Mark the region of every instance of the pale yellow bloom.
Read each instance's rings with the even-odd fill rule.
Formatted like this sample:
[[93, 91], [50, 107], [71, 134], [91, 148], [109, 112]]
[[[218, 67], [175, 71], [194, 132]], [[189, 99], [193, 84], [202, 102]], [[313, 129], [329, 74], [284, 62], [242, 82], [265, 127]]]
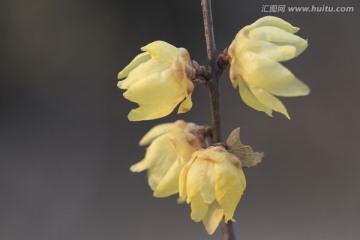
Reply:
[[136, 56], [131, 63], [122, 70], [118, 75], [118, 79], [127, 78], [118, 82], [118, 87], [127, 90], [124, 94], [125, 99], [138, 103], [139, 107], [130, 111], [128, 117], [130, 121], [135, 121], [148, 120], [160, 118], [170, 114], [180, 102], [178, 113], [183, 113], [189, 111], [192, 106], [191, 95], [194, 88], [194, 84], [189, 78], [187, 73], [192, 71], [190, 56], [187, 50], [183, 48], [177, 48], [170, 44], [163, 41], [155, 41], [141, 48], [144, 52]]
[[140, 145], [151, 144], [147, 149], [146, 154], [144, 159], [130, 168], [134, 172], [148, 171], [148, 182], [151, 188], [154, 192], [154, 197], [165, 197], [177, 193], [179, 190], [179, 177], [181, 169], [190, 159], [192, 154], [203, 146], [203, 140], [204, 127], [191, 123], [187, 123], [181, 120], [179, 120], [174, 123], [168, 123], [159, 125], [151, 129], [141, 140]]
[[297, 56], [305, 50], [307, 46], [307, 41], [294, 34], [300, 29], [279, 18], [270, 16], [266, 16], [247, 26], [239, 31], [229, 48], [228, 52], [231, 59], [230, 76], [231, 81], [234, 87], [239, 87], [240, 96], [247, 105], [259, 111], [262, 111], [271, 116], [273, 110], [281, 113], [290, 118], [285, 107], [279, 99], [273, 95], [284, 97], [303, 96], [309, 94], [310, 90], [305, 84], [298, 79], [286, 68], [280, 62], [289, 60]]
[[194, 153], [191, 160], [185, 165], [181, 171], [179, 181], [179, 192], [180, 198], [186, 198], [187, 203], [191, 203], [191, 219], [197, 222], [202, 221], [208, 233], [213, 234], [224, 215], [226, 222], [233, 219], [234, 212], [246, 187], [246, 181], [242, 169], [240, 160], [234, 155], [226, 151], [226, 149], [220, 146], [200, 150]]

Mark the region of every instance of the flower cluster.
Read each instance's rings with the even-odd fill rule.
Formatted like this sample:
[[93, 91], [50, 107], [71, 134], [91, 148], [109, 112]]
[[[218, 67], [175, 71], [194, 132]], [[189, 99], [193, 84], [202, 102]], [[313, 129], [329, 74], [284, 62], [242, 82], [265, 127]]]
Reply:
[[168, 123], [159, 125], [150, 130], [140, 141], [140, 145], [145, 145], [150, 144], [146, 152], [145, 158], [131, 167], [131, 171], [136, 172], [147, 170], [148, 174], [148, 181], [155, 197], [166, 197], [178, 193], [181, 200], [185, 198], [187, 203], [191, 203], [191, 219], [197, 222], [202, 221], [209, 234], [213, 233], [219, 224], [220, 220], [224, 217], [226, 222], [233, 219], [234, 212], [246, 187], [246, 183], [240, 160], [234, 155], [230, 153], [223, 147], [210, 147], [205, 149], [204, 138], [206, 131], [204, 127], [178, 120], [174, 123]]
[[[234, 88], [238, 87], [241, 98], [247, 105], [258, 111], [262, 111], [271, 116], [273, 111], [280, 112], [290, 119], [288, 112], [282, 102], [275, 96], [286, 97], [303, 96], [309, 94], [309, 87], [297, 78], [285, 67], [279, 63], [295, 58], [307, 48], [307, 41], [294, 34], [300, 29], [279, 18], [271, 16], [266, 16], [240, 30], [228, 49], [228, 54], [230, 61], [230, 69], [229, 73], [231, 82]], [[146, 52], [140, 54], [118, 74], [118, 79], [127, 78], [118, 82], [118, 87], [126, 90], [124, 97], [139, 104], [139, 108], [132, 110], [128, 116], [130, 121], [150, 120], [163, 117], [170, 114], [180, 102], [178, 113], [188, 112], [192, 106], [191, 96], [194, 89], [194, 85], [191, 77], [194, 70], [191, 63], [190, 56], [187, 50], [183, 48], [177, 48], [170, 44], [163, 41], [155, 41], [140, 49]]]
[[154, 197], [165, 197], [178, 193], [178, 180], [181, 168], [188, 162], [192, 154], [204, 146], [203, 134], [206, 128], [198, 126], [193, 123], [187, 123], [181, 120], [179, 120], [174, 123], [168, 123], [159, 125], [150, 130], [140, 141], [140, 145], [144, 146], [150, 144], [146, 152], [145, 159], [134, 165], [129, 169], [134, 172], [148, 171], [148, 181], [151, 188], [154, 192]]
[[[145, 157], [139, 162], [131, 166], [130, 171], [135, 172], [147, 171], [149, 185], [155, 197], [167, 197], [179, 193], [179, 200], [187, 202], [191, 207], [191, 219], [197, 222], [202, 221], [208, 233], [212, 235], [223, 218], [225, 222], [233, 221], [234, 212], [246, 188], [246, 182], [242, 167], [254, 166], [261, 162], [263, 154], [254, 152], [250, 146], [243, 145], [240, 140], [240, 129], [235, 129], [226, 142], [215, 144], [211, 147], [208, 139], [212, 137], [210, 128], [179, 120], [173, 123], [161, 124], [151, 129], [140, 141], [140, 146], [147, 146]], [[294, 34], [300, 29], [277, 17], [266, 16], [240, 30], [229, 47], [225, 58], [230, 65], [229, 73], [231, 82], [234, 88], [238, 87], [241, 99], [249, 106], [272, 116], [273, 111], [280, 112], [290, 119], [289, 115], [284, 105], [276, 96], [284, 97], [303, 96], [309, 94], [309, 88], [280, 63], [294, 58], [303, 52], [307, 46], [307, 41]], [[169, 115], [179, 104], [178, 113], [185, 113], [193, 107], [191, 98], [194, 88], [195, 77], [202, 77], [201, 82], [207, 84], [211, 89], [211, 76], [203, 66], [199, 72], [197, 63], [191, 60], [188, 51], [183, 48], [178, 48], [163, 41], [155, 41], [141, 48], [143, 52], [135, 57], [118, 75], [118, 87], [125, 90], [123, 95], [127, 99], [138, 104], [138, 108], [131, 110], [127, 117], [131, 121], [137, 121], [157, 119]]]
[[280, 62], [289, 60], [301, 54], [307, 47], [307, 41], [298, 36], [293, 35], [300, 29], [279, 18], [269, 16], [261, 18], [252, 24], [241, 29], [230, 46], [228, 52], [230, 59], [230, 78], [232, 83], [235, 88], [239, 86], [240, 95], [243, 101], [249, 106], [259, 111], [262, 111], [271, 116], [273, 110], [281, 113], [290, 118], [285, 107], [279, 99], [274, 96], [290, 97], [297, 96], [303, 96], [309, 94], [309, 87], [295, 77], [289, 70], [279, 63]]
[[155, 41], [141, 48], [145, 52], [136, 56], [129, 65], [124, 68], [118, 75], [118, 79], [127, 78], [118, 82], [118, 87], [127, 90], [124, 94], [125, 98], [139, 104], [139, 108], [131, 110], [128, 116], [130, 121], [134, 121], [149, 120], [163, 117], [170, 114], [180, 102], [178, 113], [184, 113], [190, 110], [192, 106], [191, 95], [194, 88], [194, 84], [188, 76], [191, 69], [190, 55], [186, 49], [182, 48], [177, 48], [163, 41]]
[[179, 184], [180, 190], [179, 195], [186, 198], [187, 203], [191, 203], [191, 219], [197, 222], [202, 221], [208, 233], [210, 234], [214, 233], [222, 218], [227, 222], [233, 219], [234, 212], [246, 187], [246, 183], [245, 176], [243, 172], [240, 160], [234, 155], [228, 152], [224, 147], [217, 146], [200, 150], [194, 153], [191, 160], [187, 163], [181, 171]]

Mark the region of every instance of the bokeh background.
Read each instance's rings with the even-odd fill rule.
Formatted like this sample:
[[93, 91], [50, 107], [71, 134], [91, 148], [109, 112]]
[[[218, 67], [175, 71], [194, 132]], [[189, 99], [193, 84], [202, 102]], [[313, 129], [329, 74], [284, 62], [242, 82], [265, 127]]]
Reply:
[[[220, 229], [212, 236], [207, 235], [201, 223], [191, 222], [189, 206], [176, 204], [176, 197], [155, 200], [147, 184], [146, 174], [130, 174], [129, 167], [143, 157], [145, 150], [137, 145], [138, 140], [154, 125], [180, 118], [199, 123], [209, 123], [208, 97], [205, 90], [198, 86], [194, 95], [194, 107], [189, 113], [147, 122], [129, 122], [126, 117], [130, 109], [137, 105], [124, 100], [121, 90], [116, 88], [117, 74], [139, 51], [140, 47], [154, 40], [161, 39], [188, 49], [193, 59], [202, 64], [206, 63], [200, 0], [159, 1], [63, 0], [4, 0], [0, 7], [1, 29], [0, 45], [1, 57], [0, 90], [0, 240], [60, 240], [205, 239], [221, 239]], [[213, 13], [218, 50], [227, 47], [239, 29], [267, 13], [261, 13], [262, 5], [284, 4], [288, 6], [350, 6], [356, 8], [354, 13], [272, 13], [302, 28], [299, 35], [309, 40], [309, 48], [298, 58], [284, 64], [310, 86], [312, 91], [308, 97], [282, 99], [292, 117], [291, 122], [279, 114], [271, 118], [244, 105], [225, 74], [222, 79], [221, 94], [224, 136], [240, 125], [243, 142], [266, 154], [264, 162], [256, 168], [246, 169], [248, 187], [236, 211], [236, 233], [239, 240], [280, 239], [303, 240], [337, 239], [352, 240], [359, 239], [360, 213], [359, 109], [360, 71], [360, 5], [358, 0], [278, 1], [213, 0]]]

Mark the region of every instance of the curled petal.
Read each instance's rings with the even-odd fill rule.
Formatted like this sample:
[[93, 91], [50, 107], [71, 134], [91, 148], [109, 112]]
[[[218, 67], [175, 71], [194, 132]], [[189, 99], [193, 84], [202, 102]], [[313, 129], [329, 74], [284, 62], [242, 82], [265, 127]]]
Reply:
[[[174, 155], [174, 154], [172, 150], [174, 147], [172, 143], [168, 138], [163, 136], [164, 137], [157, 138], [153, 143], [147, 150], [145, 158], [141, 161], [136, 164], [132, 165], [130, 169], [133, 172], [140, 172], [153, 167], [160, 163], [160, 164], [165, 161], [164, 158], [168, 157], [169, 154], [171, 159]], [[167, 151], [162, 151], [160, 155], [158, 151], [159, 147], [161, 147]]]
[[301, 52], [297, 51], [297, 49], [295, 46], [287, 45], [281, 45], [269, 42], [263, 41], [249, 41], [248, 48], [248, 50], [262, 55], [272, 59], [272, 60], [279, 61], [286, 61], [291, 59], [299, 55]]
[[264, 26], [272, 26], [280, 28], [286, 31], [291, 33], [295, 33], [299, 31], [300, 28], [292, 26], [291, 24], [280, 18], [272, 16], [266, 16], [257, 20], [257, 21], [250, 25], [250, 26], [252, 29]]
[[174, 102], [172, 106], [167, 103], [159, 104], [158, 103], [152, 104], [147, 104], [141, 105], [137, 108], [136, 109], [132, 109], [128, 115], [128, 119], [131, 121], [137, 121], [150, 120], [160, 118], [168, 115], [173, 111], [177, 104], [177, 102]]
[[244, 103], [258, 111], [260, 111], [264, 112], [268, 115], [272, 117], [272, 110], [260, 102], [253, 94], [250, 90], [247, 85], [244, 81], [239, 81], [239, 89], [240, 95]]
[[303, 52], [307, 47], [308, 45], [307, 41], [300, 37], [276, 27], [268, 26], [264, 26], [266, 27], [261, 27], [251, 30], [249, 34], [249, 38], [252, 40], [263, 41], [272, 42], [274, 43], [290, 45], [296, 47], [296, 56]]
[[161, 124], [154, 127], [147, 133], [146, 133], [140, 141], [139, 144], [142, 146], [150, 144], [153, 140], [166, 133], [172, 130], [176, 127], [175, 124], [176, 123], [163, 123], [165, 124]]
[[125, 80], [119, 81], [117, 86], [121, 89], [127, 89], [129, 88], [136, 83], [149, 76], [155, 73], [159, 73], [167, 69], [166, 68], [166, 67], [158, 61], [153, 59], [151, 59], [139, 65], [134, 69], [130, 72]]
[[118, 75], [118, 79], [121, 79], [127, 77], [130, 72], [141, 64], [151, 59], [151, 58], [150, 54], [145, 52], [138, 55], [121, 71], [120, 71]]
[[176, 56], [178, 52], [178, 48], [177, 48], [170, 44], [166, 42], [162, 41], [158, 40], [160, 41], [155, 41], [141, 48], [141, 50], [148, 52], [153, 58], [163, 62], [170, 66], [173, 60]]
[[253, 94], [263, 105], [267, 107], [283, 114], [289, 119], [290, 119], [290, 117], [285, 107], [279, 99], [270, 94], [263, 90], [263, 89], [252, 86], [249, 86], [250, 89]]

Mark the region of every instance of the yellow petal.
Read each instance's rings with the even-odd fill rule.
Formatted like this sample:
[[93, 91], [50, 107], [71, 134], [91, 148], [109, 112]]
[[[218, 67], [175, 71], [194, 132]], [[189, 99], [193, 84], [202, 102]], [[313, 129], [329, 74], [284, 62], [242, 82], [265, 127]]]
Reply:
[[275, 111], [279, 112], [283, 114], [289, 119], [290, 119], [290, 117], [285, 107], [279, 99], [268, 93], [262, 89], [251, 86], [249, 86], [250, 89], [253, 94], [262, 104], [271, 109]]
[[169, 115], [174, 109], [178, 103], [179, 102], [172, 102], [174, 103], [153, 104], [148, 104], [140, 105], [140, 107], [131, 110], [128, 116], [129, 121], [137, 121], [150, 120], [160, 118]]
[[214, 168], [215, 167], [214, 165], [216, 164], [209, 164], [208, 168], [207, 169], [205, 178], [203, 182], [202, 187], [200, 191], [202, 198], [203, 199], [205, 203], [210, 204], [215, 200], [215, 188], [216, 176]]
[[206, 172], [208, 168], [210, 163], [201, 159], [198, 156], [194, 161], [191, 167], [188, 171], [187, 178], [187, 183], [186, 187], [187, 191], [188, 201], [192, 201], [193, 198], [198, 195], [204, 183], [204, 181], [207, 181], [206, 176]]
[[210, 235], [212, 235], [215, 231], [219, 224], [223, 216], [223, 211], [219, 204], [216, 201], [210, 205], [208, 209], [207, 213], [203, 220], [203, 225], [204, 223], [205, 228]]
[[199, 138], [191, 133], [192, 132], [188, 132], [188, 129], [184, 130], [179, 129], [171, 132], [169, 135], [173, 135], [173, 137], [172, 138], [176, 145], [177, 156], [178, 156], [186, 162], [191, 159], [192, 154], [196, 151], [202, 148], [202, 144]]
[[179, 197], [181, 198], [185, 198], [187, 194], [187, 178], [188, 172], [193, 163], [196, 158], [197, 157], [192, 157], [190, 161], [185, 164], [185, 166], [181, 169], [179, 179]]
[[234, 58], [231, 62], [229, 72], [229, 74], [232, 86], [235, 88], [238, 86], [238, 82], [241, 80], [238, 78], [241, 78], [240, 74], [238, 74], [236, 63]]
[[231, 187], [229, 187], [225, 194], [223, 198], [221, 198], [219, 202], [221, 207], [223, 208], [225, 218], [225, 222], [226, 222], [232, 219], [236, 208], [240, 200], [242, 195], [245, 190], [246, 184], [245, 177], [242, 170], [240, 168], [238, 171], [239, 176], [240, 175]]
[[141, 48], [141, 50], [148, 52], [152, 57], [162, 62], [167, 64], [167, 66], [171, 66], [172, 62], [176, 57], [178, 53], [178, 48], [166, 42], [162, 41], [155, 41]]
[[272, 26], [280, 28], [288, 32], [293, 33], [295, 33], [300, 30], [298, 29], [300, 28], [296, 27], [293, 26], [289, 23], [280, 18], [272, 16], [266, 16], [257, 20], [257, 21], [250, 25], [252, 29], [253, 28], [256, 28], [264, 26]]
[[276, 61], [286, 61], [291, 59], [299, 55], [301, 52], [297, 51], [297, 49], [295, 46], [287, 45], [279, 45], [274, 43], [263, 41], [248, 41], [249, 43], [247, 49], [249, 51], [263, 55]]
[[186, 202], [186, 197], [178, 197], [177, 202], [178, 204], [182, 204]]
[[239, 66], [243, 79], [248, 83], [255, 86], [263, 88], [269, 87], [270, 88], [274, 88], [290, 83], [295, 77], [288, 69], [279, 63], [267, 57], [251, 52], [247, 52], [240, 56], [239, 61], [241, 65]]
[[191, 94], [191, 92], [180, 105], [178, 110], [178, 114], [180, 113], [184, 113], [189, 111], [192, 107], [193, 103], [192, 104]]
[[153, 158], [157, 159], [155, 160], [153, 165], [149, 167], [148, 172], [148, 181], [151, 188], [155, 191], [158, 186], [168, 171], [176, 160], [176, 155], [173, 143], [168, 139], [166, 140], [168, 141], [163, 141], [163, 145], [160, 146], [162, 147], [155, 150], [158, 150], [154, 152]]
[[127, 77], [130, 72], [135, 68], [139, 66], [141, 64], [149, 60], [151, 57], [149, 53], [148, 53], [145, 52], [138, 55], [120, 72], [119, 71], [118, 78], [119, 79], [121, 79]]
[[216, 163], [220, 163], [224, 161], [226, 159], [226, 155], [223, 154], [228, 152], [222, 147], [210, 147], [204, 150], [197, 151], [197, 154], [198, 158], [203, 159], [202, 162], [209, 162], [212, 164]]
[[146, 158], [141, 161], [135, 164], [134, 164], [130, 167], [130, 171], [135, 172], [140, 172], [146, 170], [149, 166], [150, 162], [149, 164], [149, 160], [145, 161]]
[[148, 132], [145, 134], [143, 138], [139, 141], [140, 146], [148, 145], [149, 144], [156, 138], [176, 128], [175, 123], [163, 123], [165, 124], [161, 124], [154, 127]]
[[117, 86], [121, 89], [127, 89], [139, 81], [155, 73], [158, 73], [163, 71], [167, 68], [162, 63], [156, 60], [152, 59], [151, 59], [141, 64], [132, 70], [124, 81], [119, 81]]
[[242, 80], [240, 80], [239, 83], [239, 92], [241, 97], [245, 104], [246, 104], [256, 110], [259, 111], [265, 112], [268, 115], [272, 117], [272, 110], [264, 105], [260, 102], [257, 99], [252, 93], [249, 89], [246, 83]]
[[296, 50], [297, 54], [298, 55], [304, 51], [308, 45], [306, 40], [298, 36], [281, 29], [276, 27], [268, 26], [263, 26], [265, 27], [261, 27], [251, 30], [249, 34], [249, 38], [253, 40], [273, 42], [275, 43], [289, 45], [296, 47], [297, 51]]
[[157, 197], [166, 197], [174, 194], [178, 192], [179, 190], [179, 177], [181, 168], [183, 165], [181, 160], [177, 159], [173, 164], [170, 169], [167, 170], [167, 171], [159, 183], [157, 187], [154, 192], [154, 196]]
[[265, 88], [266, 91], [274, 95], [278, 96], [287, 97], [304, 96], [309, 94], [310, 92], [310, 90], [308, 86], [297, 78], [294, 78], [294, 80], [288, 84], [274, 88]]
[[170, 102], [174, 99], [182, 96], [184, 98], [183, 90], [179, 88], [177, 83], [173, 78], [170, 70], [167, 70], [160, 73], [154, 73], [143, 79], [135, 83], [123, 94], [125, 98], [131, 101], [141, 104], [150, 104], [159, 103]]
[[202, 220], [204, 218], [208, 211], [208, 204], [204, 203], [204, 202], [199, 194], [197, 194], [192, 198], [191, 205], [191, 219], [196, 222], [198, 222]]
[[238, 170], [234, 165], [233, 167], [232, 163], [227, 160], [228, 161], [225, 161], [221, 164], [216, 164], [215, 167], [216, 180], [215, 185], [215, 194], [217, 201], [221, 201], [225, 196], [228, 191], [234, 183], [238, 178]]
[[170, 155], [170, 159], [173, 155], [176, 158], [174, 149], [172, 143], [166, 136], [163, 136], [158, 138], [148, 147], [146, 151], [145, 158], [141, 161], [136, 164], [132, 165], [130, 169], [133, 172], [140, 172], [145, 170], [156, 165], [157, 161], [161, 161], [162, 159], [168, 155]]

